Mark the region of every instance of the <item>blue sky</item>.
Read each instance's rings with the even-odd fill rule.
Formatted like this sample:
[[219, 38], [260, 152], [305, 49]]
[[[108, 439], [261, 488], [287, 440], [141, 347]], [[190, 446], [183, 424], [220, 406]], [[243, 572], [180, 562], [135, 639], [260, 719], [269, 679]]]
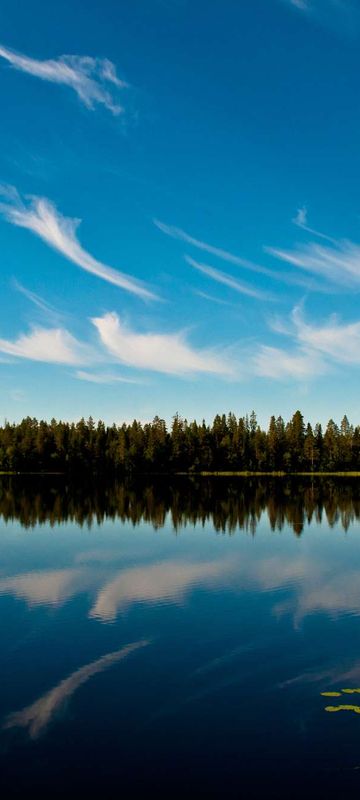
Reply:
[[90, 415], [108, 422], [180, 415], [210, 420], [215, 413], [231, 410], [240, 415], [255, 409], [263, 425], [272, 413], [288, 416], [299, 406], [311, 421], [341, 418], [345, 411], [354, 422], [359, 422], [360, 317], [357, 300], [360, 287], [360, 131], [359, 74], [360, 8], [349, 0], [141, 0], [46, 3], [42, 0], [2, 0], [0, 7], [0, 94], [1, 98], [0, 159], [1, 312], [0, 317], [0, 419], [18, 420], [27, 415], [71, 420]]

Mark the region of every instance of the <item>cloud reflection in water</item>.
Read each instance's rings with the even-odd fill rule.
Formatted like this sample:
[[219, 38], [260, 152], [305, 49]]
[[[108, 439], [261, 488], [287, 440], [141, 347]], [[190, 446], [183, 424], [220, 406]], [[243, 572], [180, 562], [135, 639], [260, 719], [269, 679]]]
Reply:
[[68, 699], [72, 696], [77, 689], [95, 675], [103, 672], [138, 649], [147, 646], [150, 640], [140, 640], [126, 646], [119, 650], [109, 653], [94, 661], [78, 669], [48, 692], [42, 696], [32, 704], [19, 711], [10, 714], [3, 727], [7, 729], [18, 727], [27, 728], [30, 738], [35, 739], [41, 735], [54, 716]]
[[90, 616], [105, 621], [114, 620], [119, 612], [125, 609], [135, 602], [156, 603], [163, 601], [169, 603], [179, 603], [183, 601], [187, 592], [196, 586], [216, 584], [226, 576], [230, 576], [236, 568], [232, 559], [218, 561], [196, 562], [165, 561], [158, 563], [123, 570], [100, 590], [95, 603], [90, 612]]
[[35, 571], [13, 576], [0, 580], [0, 594], [8, 594], [25, 600], [30, 606], [43, 605], [51, 605], [58, 606], [65, 602], [80, 591], [85, 590], [93, 583], [93, 577], [89, 571], [79, 568], [66, 568], [54, 570]]

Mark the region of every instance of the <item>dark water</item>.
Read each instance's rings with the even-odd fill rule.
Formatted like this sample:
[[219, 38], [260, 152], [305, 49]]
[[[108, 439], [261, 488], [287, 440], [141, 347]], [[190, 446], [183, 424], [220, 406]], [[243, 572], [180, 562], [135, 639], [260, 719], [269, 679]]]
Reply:
[[[0, 486], [0, 784], [4, 798], [32, 793], [35, 797], [100, 794], [104, 797], [295, 797], [311, 792], [318, 797], [357, 797], [360, 789], [360, 679], [360, 485], [359, 481], [209, 480], [135, 485], [73, 485], [60, 479], [3, 479]], [[332, 713], [327, 707], [351, 706]], [[323, 692], [339, 692], [341, 696], [325, 697]]]

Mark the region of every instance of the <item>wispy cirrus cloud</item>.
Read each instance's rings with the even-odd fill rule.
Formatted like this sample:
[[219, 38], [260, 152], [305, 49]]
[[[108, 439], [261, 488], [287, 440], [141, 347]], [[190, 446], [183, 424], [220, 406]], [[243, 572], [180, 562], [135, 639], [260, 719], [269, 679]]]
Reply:
[[303, 245], [299, 245], [292, 250], [269, 247], [265, 250], [276, 258], [320, 277], [328, 283], [332, 283], [346, 289], [359, 288], [360, 284], [360, 246], [350, 241], [338, 241], [331, 247], [313, 242]]
[[322, 375], [335, 366], [360, 365], [360, 321], [343, 323], [334, 315], [324, 322], [315, 324], [305, 320], [302, 308], [299, 304], [293, 310], [288, 320], [275, 319], [271, 324], [272, 329], [277, 333], [286, 337], [292, 342], [289, 348], [281, 348], [262, 345], [252, 361], [255, 374], [276, 379], [294, 378], [298, 380], [315, 377]]
[[291, 379], [300, 381], [311, 378], [324, 373], [325, 369], [325, 365], [317, 353], [300, 351], [293, 348], [286, 350], [282, 348], [273, 347], [265, 345], [261, 345], [259, 350], [254, 357], [252, 364], [254, 374], [259, 376], [278, 380]]
[[296, 225], [300, 227], [305, 228], [307, 227], [307, 207], [303, 206], [299, 208], [298, 209], [295, 216], [292, 220], [292, 222]]
[[219, 305], [223, 305], [233, 307], [235, 304], [229, 301], [225, 300], [222, 299], [199, 290], [193, 290], [193, 293], [199, 297], [208, 301], [211, 302], [215, 303]]
[[337, 243], [336, 239], [328, 235], [309, 226], [308, 221], [308, 212], [306, 206], [303, 206], [298, 209], [296, 214], [292, 221], [295, 225], [312, 234], [319, 238], [323, 239], [332, 243], [336, 245]]
[[167, 225], [155, 218], [153, 221], [156, 227], [171, 238], [179, 240], [195, 248], [208, 253], [224, 261], [252, 272], [263, 275], [271, 279], [278, 280], [288, 280], [289, 276], [283, 273], [280, 273], [241, 257], [225, 249], [217, 247], [196, 238], [190, 235], [180, 228], [171, 225]]
[[292, 222], [298, 227], [318, 238], [325, 240], [328, 244], [324, 244], [314, 241], [295, 245], [293, 249], [266, 246], [264, 250], [277, 259], [316, 276], [324, 281], [324, 286], [331, 284], [347, 289], [358, 288], [360, 284], [360, 245], [350, 240], [337, 239], [309, 226], [307, 208], [304, 206], [299, 208]]
[[267, 275], [272, 276], [272, 271], [260, 265], [255, 264], [234, 254], [227, 250], [211, 245], [190, 235], [180, 228], [171, 225], [167, 225], [159, 220], [155, 218], [153, 221], [156, 227], [171, 238], [179, 240], [198, 249], [206, 252], [220, 259], [235, 265], [243, 267], [251, 271]]
[[94, 358], [90, 347], [80, 342], [64, 328], [52, 328], [48, 329], [34, 326], [28, 334], [21, 334], [15, 341], [0, 338], [0, 352], [8, 355], [30, 360], [58, 364], [63, 364], [75, 366], [87, 363]]
[[211, 373], [225, 376], [233, 374], [233, 369], [225, 354], [208, 349], [195, 349], [186, 340], [184, 332], [179, 332], [170, 334], [162, 333], [137, 333], [124, 324], [115, 312], [110, 312], [101, 317], [93, 318], [92, 321], [98, 332], [103, 345], [110, 354], [121, 362], [135, 368], [155, 371], [168, 374], [179, 375], [202, 373]]
[[56, 59], [38, 60], [17, 52], [0, 44], [0, 57], [6, 60], [15, 69], [51, 83], [67, 86], [74, 90], [81, 102], [90, 110], [94, 109], [96, 104], [101, 104], [113, 114], [118, 116], [123, 110], [122, 106], [117, 103], [113, 95], [127, 86], [126, 82], [118, 78], [114, 64], [107, 59], [95, 58], [89, 56], [69, 55], [63, 55]]
[[185, 259], [188, 264], [204, 274], [208, 277], [217, 282], [227, 286], [237, 292], [260, 300], [268, 300], [272, 299], [270, 294], [257, 289], [247, 284], [240, 281], [228, 274], [208, 265], [200, 263], [188, 256], [185, 256]]
[[140, 380], [135, 378], [129, 378], [124, 376], [120, 376], [112, 373], [97, 373], [81, 370], [76, 370], [75, 377], [80, 380], [100, 385], [121, 383], [130, 384], [139, 384], [144, 382]]
[[70, 261], [86, 271], [145, 300], [151, 300], [158, 299], [156, 295], [147, 288], [144, 283], [125, 273], [120, 272], [97, 260], [82, 247], [77, 237], [77, 229], [80, 223], [79, 219], [64, 217], [48, 199], [34, 196], [29, 198], [24, 202], [14, 187], [2, 186], [0, 192], [4, 198], [0, 205], [0, 212], [5, 219], [13, 225], [27, 229], [31, 231]]
[[322, 354], [330, 359], [343, 364], [360, 364], [360, 321], [341, 323], [337, 316], [332, 316], [329, 320], [322, 324], [313, 325], [305, 321], [301, 307], [297, 306], [293, 310], [291, 317], [294, 328], [293, 334], [301, 345]]
[[[261, 275], [275, 281], [280, 281], [291, 285], [298, 285], [310, 290], [318, 290], [319, 287], [314, 283], [302, 277], [282, 271], [277, 271], [255, 263], [238, 256], [227, 250], [209, 244], [190, 235], [180, 228], [173, 226], [167, 225], [156, 219], [152, 220], [157, 228], [170, 237], [181, 241], [195, 248], [208, 253], [219, 259], [254, 273]], [[186, 256], [188, 262], [205, 272], [205, 268], [213, 273], [212, 277], [216, 279], [214, 273], [218, 274], [218, 281], [230, 286], [230, 280], [232, 283], [232, 287], [237, 291], [242, 291], [238, 288], [236, 289], [235, 284], [244, 286], [242, 293], [265, 299], [265, 294], [260, 291], [245, 284], [241, 284], [237, 279], [220, 271], [206, 265], [200, 264]]]
[[62, 320], [64, 316], [42, 297], [21, 284], [20, 282], [13, 278], [12, 285], [15, 290], [26, 297], [32, 304], [42, 312], [42, 314], [54, 323], [57, 324]]

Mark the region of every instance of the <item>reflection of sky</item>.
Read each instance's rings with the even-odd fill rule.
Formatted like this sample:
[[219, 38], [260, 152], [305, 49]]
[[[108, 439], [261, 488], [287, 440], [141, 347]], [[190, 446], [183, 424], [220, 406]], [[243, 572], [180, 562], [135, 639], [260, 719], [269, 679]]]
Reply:
[[[311, 525], [299, 540], [287, 526], [273, 533], [264, 517], [254, 537], [242, 530], [232, 536], [217, 534], [211, 525], [188, 527], [175, 535], [170, 523], [159, 532], [147, 524], [133, 529], [128, 525], [106, 524], [87, 530], [65, 525], [28, 532], [11, 525], [0, 529], [0, 629], [5, 657], [0, 669], [0, 723], [12, 733], [2, 734], [10, 739], [18, 728], [35, 740], [64, 709], [65, 703], [90, 679], [95, 678], [70, 707], [81, 727], [89, 697], [101, 698], [103, 690], [119, 704], [121, 691], [135, 710], [138, 687], [149, 683], [155, 702], [145, 696], [148, 719], [175, 718], [180, 708], [189, 708], [210, 698], [219, 716], [222, 697], [237, 705], [240, 719], [248, 684], [253, 680], [278, 691], [314, 693], [342, 686], [360, 685], [360, 661], [351, 637], [342, 638], [343, 625], [360, 613], [360, 569], [359, 524], [353, 524], [345, 535], [340, 526]], [[134, 651], [129, 668], [115, 666]], [[96, 677], [113, 666], [113, 670], [98, 684]], [[152, 647], [141, 650], [151, 640]]]
[[[197, 586], [222, 586], [227, 577], [234, 573], [235, 566], [232, 561], [223, 559], [218, 561], [200, 562], [165, 561], [117, 571], [109, 580], [105, 579], [103, 570], [90, 569], [83, 567], [53, 570], [36, 571], [0, 580], [0, 594], [6, 594], [25, 600], [29, 606], [42, 605], [59, 606], [76, 595], [91, 590], [95, 593], [95, 601], [89, 615], [101, 621], [114, 620], [118, 613], [136, 602], [153, 603], [162, 602], [181, 603], [189, 592]], [[100, 563], [104, 560], [101, 553]]]
[[[324, 613], [331, 617], [349, 612], [360, 613], [360, 557], [356, 540], [358, 525], [351, 526], [346, 538], [340, 528], [329, 530], [323, 525], [318, 528], [313, 524], [299, 541], [284, 529], [282, 533], [271, 533], [264, 520], [255, 539], [240, 531], [233, 537], [215, 535], [211, 527], [182, 530], [176, 538], [170, 528], [155, 534], [149, 526], [142, 526], [133, 531], [124, 525], [101, 526], [86, 537], [74, 526], [71, 531], [59, 528], [55, 537], [42, 531], [40, 539], [33, 531], [30, 538], [24, 533], [18, 536], [14, 547], [8, 532], [0, 541], [0, 558], [4, 554], [7, 574], [0, 575], [0, 594], [24, 600], [29, 606], [60, 607], [78, 595], [85, 594], [89, 597], [88, 615], [96, 621], [114, 621], [119, 613], [138, 603], [147, 604], [183, 604], [194, 589], [201, 587], [215, 593], [220, 590], [267, 594], [271, 597], [269, 610], [277, 618], [289, 613], [297, 625], [307, 616], [316, 613]], [[285, 590], [285, 596], [277, 597], [278, 590]], [[23, 543], [25, 552], [18, 558]], [[14, 569], [19, 561], [23, 569]]]
[[234, 572], [235, 566], [232, 561], [218, 561], [198, 563], [170, 561], [125, 570], [121, 572], [101, 589], [91, 610], [90, 615], [104, 621], [114, 619], [119, 611], [138, 601], [146, 603], [170, 602], [179, 603], [184, 600], [187, 593], [196, 586], [205, 586], [209, 587], [223, 585], [226, 578]]
[[35, 605], [60, 605], [82, 590], [86, 589], [91, 582], [91, 574], [83, 569], [75, 568], [65, 568], [65, 569], [37, 571], [13, 576], [0, 580], [0, 594], [9, 594], [25, 600], [30, 606]]
[[4, 728], [22, 727], [27, 729], [31, 738], [35, 739], [40, 735], [54, 716], [61, 708], [65, 701], [69, 699], [79, 687], [85, 683], [92, 677], [108, 669], [114, 664], [119, 662], [138, 649], [150, 643], [144, 640], [132, 643], [114, 652], [109, 653], [94, 661], [78, 669], [48, 692], [40, 697], [33, 703], [20, 711], [10, 714], [5, 723]]

